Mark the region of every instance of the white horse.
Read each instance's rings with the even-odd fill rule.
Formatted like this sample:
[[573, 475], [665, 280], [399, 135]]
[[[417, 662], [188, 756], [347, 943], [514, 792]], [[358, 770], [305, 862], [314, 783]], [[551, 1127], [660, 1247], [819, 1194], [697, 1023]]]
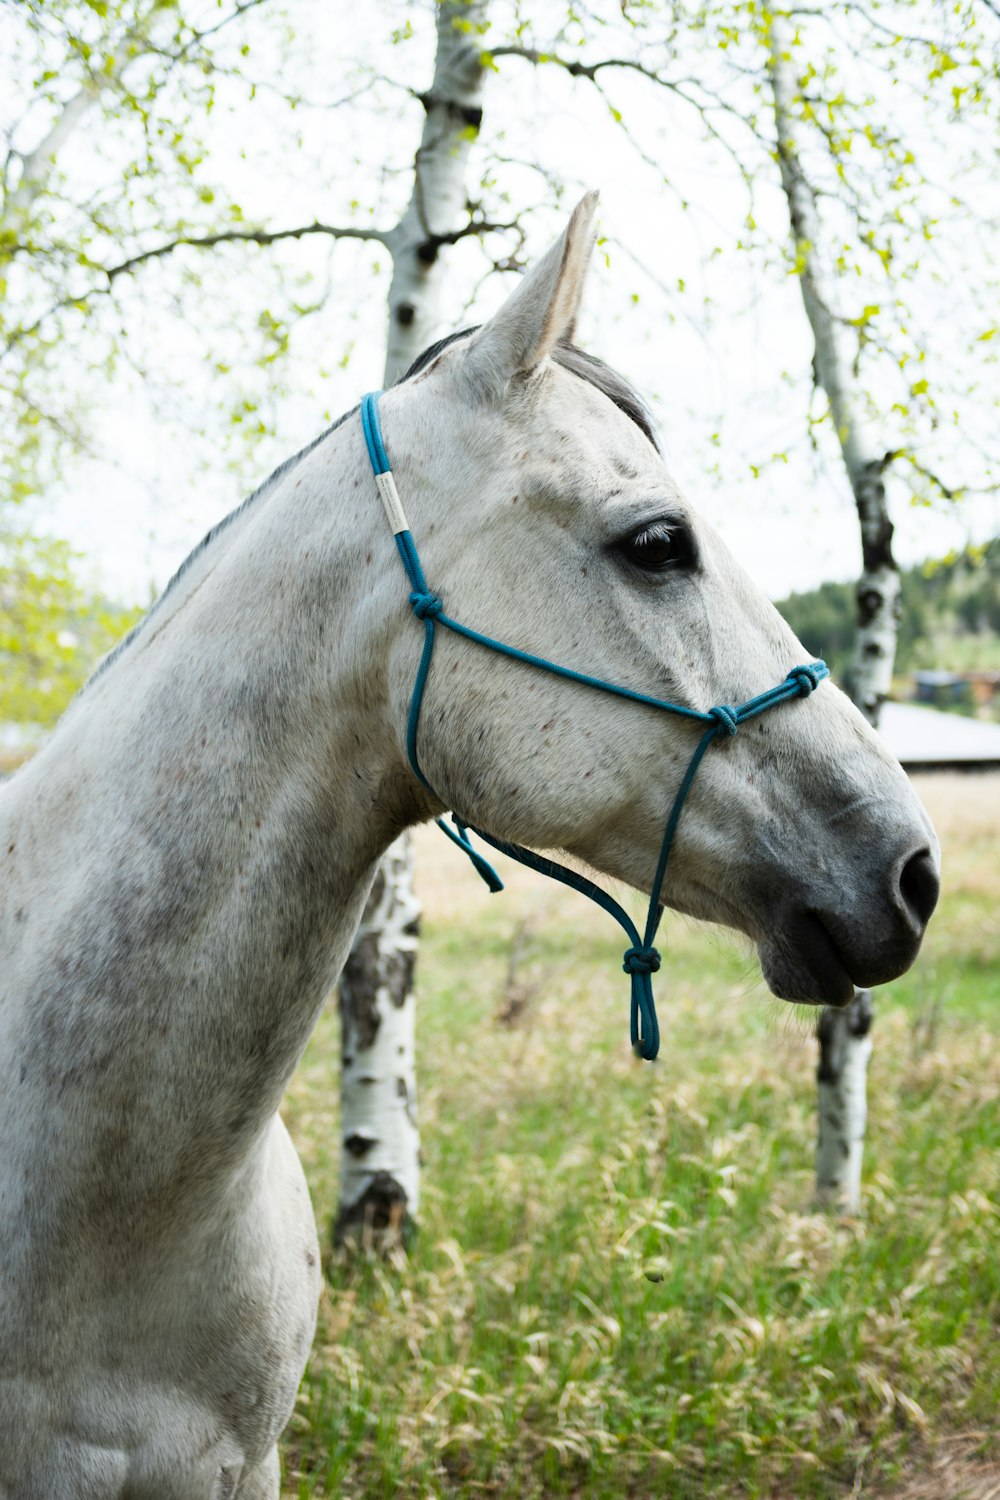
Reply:
[[[147, 619], [101, 668], [43, 750], [0, 795], [0, 1498], [7, 1500], [271, 1500], [280, 1493], [276, 1442], [289, 1415], [313, 1334], [320, 1270], [307, 1184], [276, 1109], [356, 927], [380, 855], [402, 829], [442, 810], [407, 765], [404, 730], [420, 639], [370, 468], [356, 412], [281, 469], [193, 554]], [[626, 384], [568, 348], [591, 242], [592, 197], [489, 324], [444, 348], [381, 401], [385, 438], [429, 577], [457, 619], [568, 666], [698, 708], [750, 698], [804, 659], [798, 642], [672, 483]], [[835, 1004], [911, 963], [936, 895], [936, 839], [904, 776], [845, 696], [827, 682], [811, 698], [754, 721], [707, 755], [681, 821], [665, 891], [669, 905], [738, 928], [757, 942], [769, 986], [782, 997]], [[429, 783], [480, 827], [500, 837], [565, 851], [648, 892], [669, 807], [699, 727], [505, 660], [443, 631], [425, 697], [418, 752]]]

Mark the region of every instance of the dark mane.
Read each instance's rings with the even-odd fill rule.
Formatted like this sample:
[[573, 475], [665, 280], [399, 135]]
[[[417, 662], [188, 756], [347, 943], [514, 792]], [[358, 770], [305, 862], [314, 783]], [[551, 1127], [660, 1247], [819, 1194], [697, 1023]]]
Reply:
[[[150, 609], [98, 665], [82, 692], [101, 677], [141, 632], [189, 570], [215, 540], [328, 437], [358, 411], [358, 406], [353, 406], [297, 453], [282, 462], [249, 496], [209, 530], [180, 565]], [[635, 424], [654, 447], [659, 448], [651, 416], [641, 397], [626, 380], [602, 361], [568, 342], [559, 342], [551, 357], [561, 366], [598, 389]], [[457, 341], [469, 337], [478, 330], [476, 325], [447, 335], [424, 350], [397, 383], [402, 383], [424, 370], [445, 349]]]
[[[659, 446], [650, 412], [639, 394], [624, 378], [601, 360], [569, 342], [560, 341], [552, 352], [553, 360], [571, 373], [588, 382], [603, 394], [631, 420], [659, 452]], [[476, 325], [448, 335], [437, 341], [422, 352], [402, 377], [404, 381], [421, 372], [445, 349], [457, 341], [469, 337], [478, 330]]]

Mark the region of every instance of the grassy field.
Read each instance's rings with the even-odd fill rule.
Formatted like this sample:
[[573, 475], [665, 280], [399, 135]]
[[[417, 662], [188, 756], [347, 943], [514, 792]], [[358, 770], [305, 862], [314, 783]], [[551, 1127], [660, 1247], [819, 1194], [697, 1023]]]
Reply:
[[[919, 786], [945, 844], [945, 896], [916, 969], [879, 995], [863, 1219], [819, 1215], [811, 1208], [815, 1054], [810, 1016], [769, 999], [750, 956], [733, 938], [677, 919], [667, 920], [667, 961], [657, 987], [664, 1047], [655, 1066], [635, 1061], [627, 1044], [627, 991], [617, 930], [582, 901], [514, 868], [506, 895], [490, 898], [461, 857], [432, 830], [420, 834], [418, 860], [425, 911], [420, 977], [420, 1079], [425, 1171], [421, 1230], [409, 1252], [390, 1263], [330, 1257], [314, 1354], [285, 1443], [285, 1497], [784, 1496], [1000, 1497], [1000, 861], [1000, 777], [931, 777]], [[328, 1011], [290, 1091], [285, 1113], [304, 1160], [325, 1238], [336, 1202], [337, 1021]]]

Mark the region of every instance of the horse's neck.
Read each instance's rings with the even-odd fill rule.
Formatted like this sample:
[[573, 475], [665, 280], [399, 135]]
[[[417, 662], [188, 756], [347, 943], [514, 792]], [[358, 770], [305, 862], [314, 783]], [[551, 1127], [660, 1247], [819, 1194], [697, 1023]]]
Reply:
[[0, 1016], [16, 1017], [14, 1042], [40, 1115], [60, 1100], [66, 1116], [88, 1121], [73, 1150], [101, 1151], [103, 1137], [147, 1136], [167, 1170], [183, 1174], [240, 1148], [272, 1113], [350, 942], [378, 854], [405, 819], [406, 780], [386, 712], [384, 646], [377, 621], [402, 615], [390, 539], [352, 434], [335, 433], [245, 519], [214, 567], [206, 557], [185, 597], [168, 602], [75, 707], [60, 733], [11, 788], [0, 810], [7, 856], [0, 933], [12, 956], [0, 981]]

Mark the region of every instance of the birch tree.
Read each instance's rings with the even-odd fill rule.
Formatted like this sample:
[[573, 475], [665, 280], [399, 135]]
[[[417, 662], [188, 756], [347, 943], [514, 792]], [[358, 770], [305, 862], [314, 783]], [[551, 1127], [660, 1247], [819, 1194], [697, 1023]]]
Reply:
[[[839, 299], [835, 279], [824, 265], [825, 234], [819, 218], [815, 194], [806, 178], [796, 145], [797, 116], [801, 107], [800, 77], [787, 20], [772, 13], [768, 33], [768, 76], [773, 98], [779, 170], [788, 204], [796, 267], [804, 308], [815, 342], [815, 382], [827, 398], [833, 426], [857, 509], [862, 539], [863, 569], [857, 588], [857, 635], [851, 683], [852, 696], [870, 723], [877, 729], [881, 705], [889, 694], [895, 653], [900, 591], [899, 572], [892, 551], [893, 528], [886, 497], [886, 473], [893, 456], [886, 438], [881, 441], [867, 417], [843, 323], [835, 311]], [[817, 1193], [821, 1202], [837, 1202], [854, 1214], [860, 1208], [862, 1160], [867, 1118], [867, 1071], [872, 1049], [873, 1002], [870, 991], [859, 990], [846, 1010], [824, 1009], [817, 1030], [820, 1054], [817, 1076], [818, 1090]]]
[[[946, 496], [956, 493], [922, 463], [918, 453], [899, 447], [898, 422], [877, 419], [878, 405], [870, 399], [861, 374], [863, 349], [869, 325], [882, 308], [846, 292], [831, 247], [831, 228], [823, 219], [820, 193], [808, 175], [799, 141], [816, 115], [807, 85], [815, 75], [792, 16], [769, 9], [764, 15], [768, 79], [773, 107], [778, 164], [789, 215], [795, 267], [805, 312], [814, 340], [814, 381], [824, 398], [857, 511], [861, 537], [862, 571], [856, 589], [857, 612], [854, 659], [849, 684], [854, 701], [876, 729], [882, 706], [890, 693], [900, 608], [900, 577], [893, 551], [893, 527], [887, 493], [893, 469], [906, 459]], [[872, 1050], [873, 999], [869, 990], [859, 990], [844, 1011], [824, 1010], [817, 1029], [819, 1047], [816, 1182], [818, 1200], [857, 1213], [860, 1207], [862, 1162], [867, 1120], [867, 1073]], [[931, 76], [957, 70], [959, 65], [939, 39], [921, 42], [934, 61]], [[890, 236], [870, 222], [867, 231], [869, 246], [889, 246]], [[910, 398], [926, 393], [929, 382], [919, 378], [911, 384]], [[834, 130], [824, 138], [837, 155], [846, 156]], [[853, 165], [842, 159], [839, 176], [849, 184]], [[958, 85], [952, 98], [957, 111], [964, 89]], [[891, 273], [891, 252], [885, 248], [886, 270]]]
[[[420, 1186], [415, 1057], [416, 1007], [413, 985], [420, 908], [413, 892], [413, 843], [407, 834], [392, 847], [380, 868], [340, 984], [342, 1058], [340, 1203], [335, 1231], [337, 1239], [389, 1240], [417, 1221]], [[426, 117], [414, 160], [412, 193], [402, 217], [384, 239], [394, 261], [389, 296], [385, 384], [398, 379], [439, 330], [447, 258], [441, 252], [460, 234], [477, 228], [475, 219], [457, 231], [468, 197], [466, 178], [469, 150], [482, 125], [484, 80], [483, 39], [487, 30], [487, 0], [446, 0], [438, 6], [436, 58], [431, 86], [421, 97]]]

